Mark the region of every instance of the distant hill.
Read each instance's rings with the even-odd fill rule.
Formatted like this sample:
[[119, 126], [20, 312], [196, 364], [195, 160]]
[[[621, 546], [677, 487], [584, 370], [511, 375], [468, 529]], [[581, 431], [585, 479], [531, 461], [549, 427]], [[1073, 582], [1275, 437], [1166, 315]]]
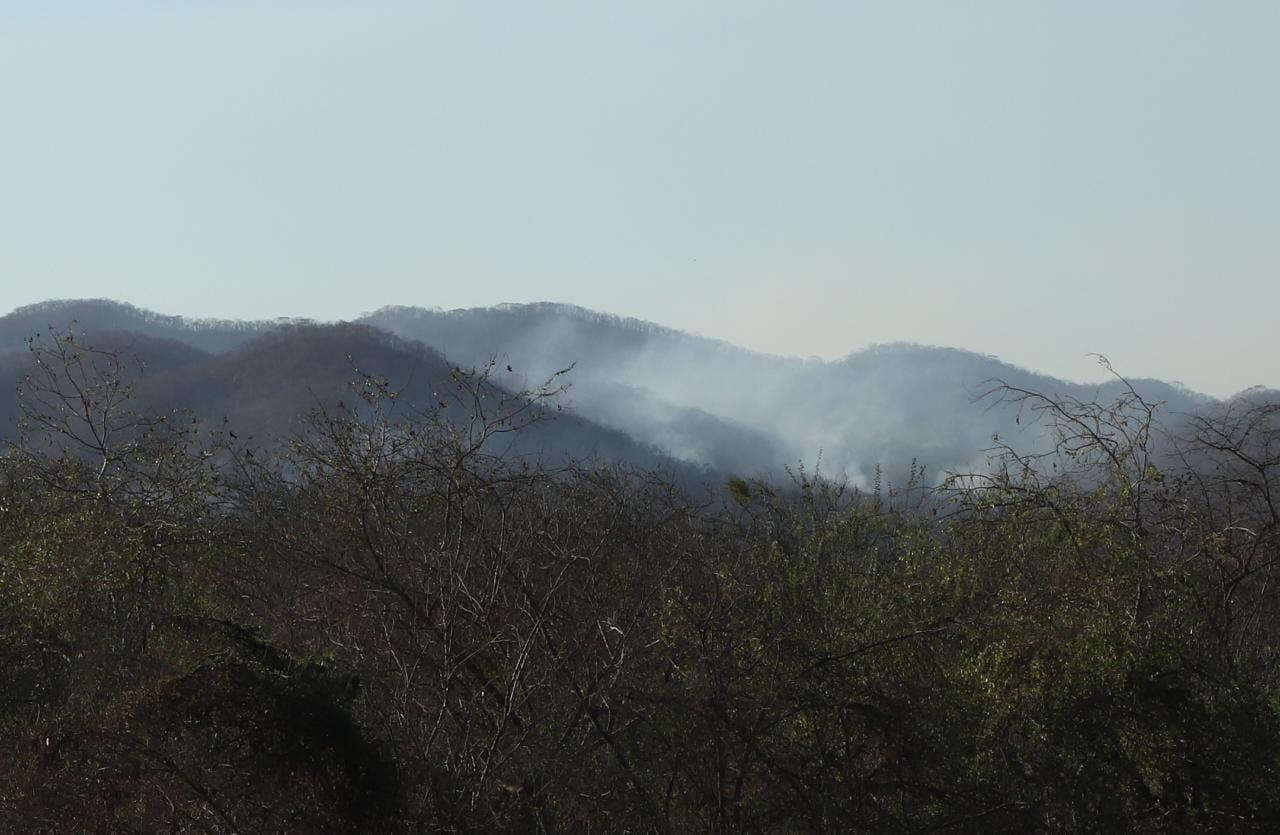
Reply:
[[[293, 323], [263, 331], [218, 354], [178, 341], [123, 331], [97, 331], [76, 327], [85, 344], [123, 356], [136, 383], [135, 410], [155, 416], [185, 410], [215, 426], [226, 426], [240, 437], [266, 447], [296, 435], [307, 412], [316, 408], [332, 411], [357, 408], [349, 384], [364, 374], [387, 379], [397, 392], [396, 408], [400, 413], [433, 408], [452, 387], [453, 366], [434, 350], [363, 324], [318, 325]], [[517, 435], [505, 436], [501, 442], [509, 454], [535, 456], [554, 466], [570, 459], [622, 461], [646, 469], [663, 469], [688, 486], [705, 481], [703, 468], [682, 464], [616, 430], [594, 424], [579, 415], [553, 413]], [[19, 380], [34, 367], [28, 351], [11, 351], [0, 356], [0, 376], [5, 392], [13, 392]], [[12, 395], [0, 396], [0, 436], [13, 436], [19, 401]], [[493, 398], [516, 396], [497, 384], [485, 387]], [[118, 324], [117, 318], [94, 319], [91, 314], [80, 321]], [[189, 332], [169, 327], [162, 332]]]
[[88, 300], [57, 300], [21, 307], [0, 318], [0, 352], [20, 349], [27, 338], [52, 328], [59, 331], [64, 330], [74, 322], [79, 330], [96, 333], [115, 332], [128, 332], [155, 339], [173, 340], [208, 352], [220, 352], [236, 346], [279, 325], [298, 320], [282, 320], [275, 322], [249, 322], [213, 319], [195, 319], [159, 314], [124, 303], [101, 299]]
[[[716, 462], [738, 461], [742, 472], [754, 473], [766, 458], [775, 467], [822, 461], [824, 471], [866, 481], [881, 466], [900, 481], [913, 459], [935, 472], [983, 466], [993, 435], [1038, 444], [1037, 433], [1010, 408], [998, 407], [982, 396], [998, 379], [1030, 390], [1104, 400], [1115, 399], [1123, 385], [1115, 380], [1094, 386], [1065, 382], [972, 352], [903, 343], [877, 346], [832, 363], [766, 355], [644, 322], [601, 314], [568, 305], [534, 304], [447, 311], [386, 307], [361, 320], [437, 348], [456, 362], [473, 363], [494, 355], [509, 359], [518, 374], [535, 378], [574, 362], [572, 399], [581, 413], [675, 453], [708, 448], [714, 439]], [[1132, 381], [1145, 398], [1164, 403], [1170, 413], [1197, 409], [1212, 399], [1157, 381]], [[685, 419], [686, 409], [699, 416], [698, 422]]]
[[[775, 474], [785, 467], [821, 465], [823, 473], [867, 481], [881, 468], [890, 480], [902, 480], [913, 460], [935, 474], [984, 466], [993, 437], [1030, 449], [1043, 443], [1043, 429], [1014, 408], [983, 397], [999, 380], [1032, 391], [1109, 403], [1125, 386], [1118, 379], [1089, 385], [1060, 380], [973, 352], [903, 343], [877, 346], [832, 362], [767, 355], [646, 322], [550, 303], [450, 310], [387, 306], [348, 324], [320, 325], [300, 320], [241, 322], [163, 316], [113, 301], [48, 301], [0, 317], [0, 377], [12, 378], [22, 359], [12, 356], [32, 333], [76, 323], [76, 329], [119, 346], [132, 346], [148, 366], [141, 392], [156, 409], [184, 407], [236, 421], [249, 433], [284, 435], [308, 406], [337, 402], [352, 374], [352, 364], [411, 385], [410, 395], [423, 398], [452, 364], [471, 368], [497, 358], [495, 383], [510, 390], [532, 387], [571, 365], [565, 416], [527, 441], [571, 455], [586, 452], [643, 463], [674, 459], [722, 473]], [[1161, 403], [1168, 419], [1214, 406], [1215, 400], [1157, 380], [1135, 380], [1130, 383], [1148, 400]], [[13, 410], [0, 404], [0, 418]]]

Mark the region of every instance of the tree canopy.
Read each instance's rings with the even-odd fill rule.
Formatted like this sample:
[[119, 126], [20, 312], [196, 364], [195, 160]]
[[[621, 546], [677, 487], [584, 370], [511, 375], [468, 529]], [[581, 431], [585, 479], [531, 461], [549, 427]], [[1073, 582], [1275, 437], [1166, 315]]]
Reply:
[[1280, 405], [1259, 399], [1204, 417], [1169, 442], [1177, 455], [1151, 456], [1161, 414], [1135, 392], [1107, 407], [1008, 388], [1001, 392], [1047, 417], [1057, 444], [1034, 460], [998, 449], [990, 468], [934, 486], [914, 481], [859, 490], [801, 471], [787, 484], [735, 477], [720, 493], [692, 495], [661, 475], [595, 460], [547, 465], [504, 442], [548, 420], [545, 388], [492, 397], [477, 376], [455, 369], [448, 398], [427, 409], [401, 409], [383, 379], [357, 378], [343, 407], [315, 409], [289, 445], [269, 452], [185, 414], [136, 415], [111, 357], [67, 341], [41, 347], [46, 376], [29, 383], [25, 435], [0, 457], [0, 830], [45, 832], [664, 831], [1264, 831], [1280, 814], [1280, 694], [1277, 667]]

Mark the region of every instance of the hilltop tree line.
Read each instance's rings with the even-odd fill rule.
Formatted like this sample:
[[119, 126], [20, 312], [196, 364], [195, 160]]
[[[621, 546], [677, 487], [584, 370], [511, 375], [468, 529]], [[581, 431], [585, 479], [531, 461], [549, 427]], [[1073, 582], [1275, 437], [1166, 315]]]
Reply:
[[[900, 344], [869, 348], [829, 362], [764, 355], [659, 326], [562, 305], [534, 304], [446, 311], [387, 307], [348, 323], [233, 322], [166, 317], [107, 301], [69, 301], [30, 306], [0, 317], [0, 391], [24, 373], [26, 336], [73, 321], [98, 344], [138, 355], [147, 365], [138, 393], [142, 410], [163, 412], [182, 407], [212, 421], [228, 416], [241, 433], [265, 438], [291, 436], [302, 412], [315, 405], [333, 406], [342, 395], [351, 371], [348, 354], [362, 370], [421, 386], [412, 399], [423, 404], [443, 365], [481, 366], [498, 355], [493, 383], [517, 391], [572, 365], [572, 387], [559, 403], [577, 422], [563, 419], [533, 446], [582, 457], [596, 448], [604, 457], [647, 469], [664, 457], [679, 461], [687, 469], [785, 478], [784, 466], [822, 457], [824, 471], [863, 483], [872, 480], [876, 463], [897, 483], [907, 479], [912, 458], [925, 462], [933, 473], [980, 466], [992, 433], [1018, 441], [1025, 452], [1046, 443], [1038, 425], [1016, 424], [1010, 411], [973, 403], [985, 380], [995, 377], [1048, 394], [1109, 402], [1125, 393], [1118, 380], [1087, 385], [1049, 378], [981, 354], [945, 348]], [[1165, 422], [1214, 407], [1216, 400], [1158, 380], [1133, 380], [1142, 396], [1165, 404]], [[0, 396], [0, 434], [7, 430], [11, 398]]]
[[357, 376], [341, 405], [316, 408], [290, 442], [268, 451], [190, 414], [139, 412], [121, 358], [62, 337], [36, 346], [36, 368], [23, 384], [20, 434], [0, 462], [0, 830], [40, 832], [797, 831], [1264, 831], [1280, 814], [1280, 625], [1275, 577], [1280, 517], [1280, 405], [1240, 400], [1196, 420], [1156, 458], [1160, 411], [1134, 391], [1107, 407], [1005, 386], [997, 393], [1052, 428], [1057, 444], [1033, 458], [998, 447], [991, 467], [933, 486], [915, 482], [857, 490], [800, 470], [785, 484], [733, 477], [719, 492], [691, 492], [662, 474], [596, 461], [544, 463], [507, 442], [551, 419], [556, 383], [511, 395], [456, 367], [436, 400], [415, 409], [383, 378]]

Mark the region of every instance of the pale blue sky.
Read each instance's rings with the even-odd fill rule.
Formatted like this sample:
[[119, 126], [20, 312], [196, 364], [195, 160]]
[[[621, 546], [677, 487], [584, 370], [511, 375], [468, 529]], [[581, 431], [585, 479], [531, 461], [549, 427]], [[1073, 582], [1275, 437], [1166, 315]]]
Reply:
[[1280, 385], [1280, 2], [1259, 2], [673, 2], [194, 2], [0, 2], [0, 309], [53, 297], [108, 296], [170, 313], [235, 317], [350, 317], [388, 303], [451, 307], [547, 299], [645, 318], [771, 352], [836, 357], [874, 342], [908, 340], [965, 347], [1077, 380], [1099, 377], [1088, 352], [1104, 352], [1128, 375], [1165, 377], [1220, 396], [1252, 384]]

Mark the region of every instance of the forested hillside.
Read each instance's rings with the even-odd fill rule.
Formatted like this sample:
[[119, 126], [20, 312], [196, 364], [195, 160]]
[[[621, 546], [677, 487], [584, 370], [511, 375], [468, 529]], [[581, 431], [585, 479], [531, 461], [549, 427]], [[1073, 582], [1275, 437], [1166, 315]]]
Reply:
[[[70, 334], [81, 347], [90, 347], [117, 359], [128, 378], [136, 409], [154, 416], [182, 412], [269, 450], [287, 445], [312, 409], [336, 412], [351, 404], [350, 383], [358, 377], [376, 377], [396, 392], [401, 409], [425, 409], [452, 400], [455, 372], [476, 370], [452, 365], [437, 351], [363, 324], [281, 323], [271, 327], [252, 325], [225, 331], [245, 338], [217, 353], [195, 347], [211, 340], [200, 337], [189, 342], [133, 331], [108, 329], [107, 325], [126, 324], [113, 315], [100, 319], [91, 314], [83, 321], [76, 319], [69, 330], [48, 326], [30, 335], [37, 349], [50, 348]], [[511, 454], [543, 458], [547, 463], [599, 459], [649, 468], [665, 468], [685, 485], [703, 481], [703, 466], [672, 460], [654, 447], [565, 411], [560, 397], [539, 406], [557, 414], [561, 420], [543, 422], [509, 441]], [[0, 355], [0, 378], [7, 382], [0, 394], [0, 438], [16, 439], [22, 381], [30, 375], [41, 378], [25, 339], [19, 350]], [[494, 368], [482, 363], [485, 390], [499, 400], [518, 395], [497, 381]], [[558, 392], [570, 381], [554, 372], [531, 386], [548, 385]], [[183, 337], [188, 333], [182, 327], [172, 327], [160, 332]], [[192, 324], [192, 333], [203, 333], [200, 325]]]
[[[140, 378], [140, 393], [155, 389], [155, 409], [193, 408], [206, 417], [244, 419], [243, 430], [260, 438], [289, 436], [308, 407], [338, 401], [351, 364], [345, 356], [419, 397], [446, 365], [465, 368], [491, 367], [490, 382], [511, 391], [534, 387], [553, 377], [567, 387], [556, 404], [585, 424], [563, 436], [559, 453], [586, 457], [596, 453], [651, 467], [657, 454], [683, 463], [687, 470], [776, 478], [801, 465], [868, 487], [880, 473], [900, 482], [911, 477], [913, 461], [934, 485], [950, 473], [984, 468], [991, 448], [1006, 442], [1027, 453], [1044, 450], [1050, 439], [1042, 425], [990, 394], [1001, 383], [1087, 402], [1111, 403], [1126, 389], [1107, 367], [1099, 367], [1100, 383], [1085, 385], [1046, 377], [984, 355], [952, 349], [903, 344], [873, 347], [830, 362], [764, 355], [645, 322], [606, 315], [566, 305], [536, 304], [448, 311], [387, 307], [350, 324], [200, 321], [159, 315], [111, 302], [81, 301], [38, 304], [0, 318], [0, 373], [14, 380], [12, 351], [25, 356], [24, 340], [34, 333], [65, 330], [72, 322], [83, 335], [126, 350], [149, 368]], [[1129, 383], [1149, 401], [1161, 403], [1166, 425], [1209, 409], [1215, 401], [1161, 381], [1134, 380]], [[174, 341], [209, 354], [214, 358], [199, 364]], [[0, 412], [14, 409], [0, 397]]]
[[37, 344], [17, 409], [24, 427], [0, 459], [0, 832], [815, 831], [1269, 831], [1280, 814], [1280, 592], [1273, 576], [1280, 553], [1280, 405], [1260, 393], [1206, 410], [1166, 436], [1158, 407], [1129, 386], [1103, 404], [1011, 387], [997, 392], [1043, 430], [1053, 453], [1035, 459], [1006, 446], [986, 470], [964, 477], [855, 486], [797, 471], [790, 482], [729, 477], [715, 495], [683, 489], [661, 470], [525, 455], [518, 439], [564, 425], [551, 388], [508, 389], [419, 348], [420, 368], [439, 397], [409, 405], [406, 389], [354, 368], [340, 403], [318, 402], [282, 444], [252, 441], [222, 422], [142, 403], [223, 402], [214, 382], [267, 403], [284, 381], [318, 390], [346, 369], [330, 353], [361, 344], [367, 367], [406, 348], [360, 329], [281, 331], [216, 355], [189, 349], [134, 392], [116, 351], [59, 337]]
[[[1029, 451], [1042, 448], [1047, 436], [1015, 409], [1000, 407], [986, 397], [996, 382], [1081, 400], [1111, 402], [1125, 390], [1106, 367], [1099, 369], [1101, 384], [1082, 385], [1046, 377], [984, 355], [953, 349], [907, 344], [877, 346], [831, 362], [764, 355], [637, 320], [604, 315], [568, 305], [534, 304], [447, 311], [387, 307], [361, 320], [437, 348], [457, 362], [476, 364], [494, 353], [519, 359], [520, 370], [534, 378], [574, 361], [572, 403], [585, 416], [659, 446], [680, 457], [721, 465], [735, 457], [746, 466], [727, 469], [752, 474], [773, 473], [802, 461], [812, 467], [821, 459], [824, 471], [869, 485], [878, 469], [888, 468], [897, 479], [907, 478], [913, 459], [940, 479], [945, 472], [983, 466], [994, 434]], [[1211, 399], [1156, 380], [1133, 380], [1132, 385], [1151, 401], [1164, 403], [1167, 417], [1198, 410]], [[717, 421], [719, 429], [688, 421], [683, 411], [691, 409]], [[621, 386], [628, 387], [627, 408], [617, 408]], [[708, 451], [710, 438], [719, 438], [719, 449]]]
[[119, 332], [157, 339], [181, 342], [206, 351], [217, 352], [229, 349], [276, 325], [287, 322], [247, 322], [210, 319], [196, 319], [160, 314], [124, 303], [100, 299], [79, 299], [75, 300], [55, 300], [19, 308], [0, 318], [0, 350], [17, 350], [31, 335], [43, 333], [51, 327], [63, 331], [74, 321], [85, 330], [97, 333]]

